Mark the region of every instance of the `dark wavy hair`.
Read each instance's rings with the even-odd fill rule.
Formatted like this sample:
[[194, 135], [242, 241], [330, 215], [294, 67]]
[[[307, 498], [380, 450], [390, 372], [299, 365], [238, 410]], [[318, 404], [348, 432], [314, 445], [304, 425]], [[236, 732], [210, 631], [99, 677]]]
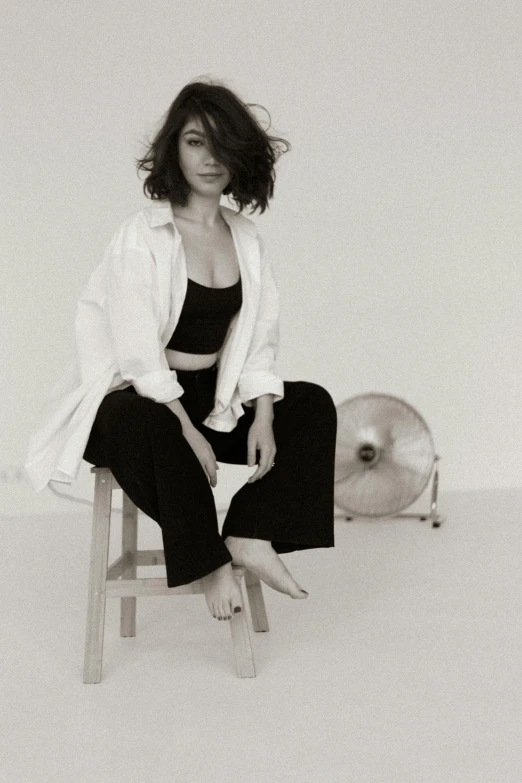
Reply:
[[[259, 208], [262, 214], [268, 206], [269, 199], [273, 197], [275, 178], [275, 164], [280, 155], [292, 149], [290, 143], [283, 139], [269, 135], [261, 126], [250, 108], [259, 104], [246, 104], [231, 90], [219, 82], [194, 81], [187, 84], [179, 93], [164, 116], [162, 124], [143, 157], [135, 159], [138, 173], [142, 170], [150, 172], [143, 183], [143, 192], [152, 199], [168, 199], [172, 205], [178, 204], [183, 206], [187, 205], [190, 188], [179, 166], [178, 153], [178, 141], [181, 130], [191, 118], [198, 117], [204, 126], [209, 146], [216, 159], [230, 170], [231, 179], [222, 193], [231, 197], [237, 203], [239, 212], [251, 204], [251, 213]], [[215, 121], [216, 130], [209, 121], [208, 115]]]

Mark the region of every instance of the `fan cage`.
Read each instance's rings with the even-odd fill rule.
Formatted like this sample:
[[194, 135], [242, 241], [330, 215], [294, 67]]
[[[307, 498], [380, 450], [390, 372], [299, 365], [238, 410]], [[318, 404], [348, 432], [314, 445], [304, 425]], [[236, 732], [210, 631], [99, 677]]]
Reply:
[[[401, 405], [408, 414], [413, 416], [418, 422], [429, 444], [430, 458], [430, 464], [424, 475], [422, 482], [408, 498], [407, 503], [403, 500], [388, 505], [385, 510], [371, 511], [355, 507], [345, 500], [339, 503], [337, 492], [336, 493], [335, 505], [344, 512], [354, 517], [362, 517], [372, 519], [384, 519], [391, 517], [413, 505], [424, 492], [433, 474], [437, 456], [435, 452], [435, 446], [432, 434], [424, 417], [405, 400], [397, 396], [376, 392], [370, 392], [360, 394], [343, 401], [337, 406], [338, 418], [342, 415], [343, 411], [356, 406], [358, 401], [362, 400], [366, 402], [377, 401], [387, 402], [394, 406]], [[370, 451], [375, 448], [374, 444], [362, 441], [358, 445], [357, 451], [361, 454], [365, 450]], [[335, 482], [336, 486], [346, 480], [346, 476]]]

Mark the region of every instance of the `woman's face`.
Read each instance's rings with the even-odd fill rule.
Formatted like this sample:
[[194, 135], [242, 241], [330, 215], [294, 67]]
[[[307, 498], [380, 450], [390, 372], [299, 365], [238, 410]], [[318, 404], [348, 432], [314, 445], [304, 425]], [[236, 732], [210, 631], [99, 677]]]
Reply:
[[[206, 139], [204, 127], [199, 118], [191, 118], [184, 126], [179, 135], [178, 148], [179, 164], [185, 178], [191, 189], [203, 195], [220, 194], [228, 184], [231, 178], [229, 170], [213, 156]], [[210, 125], [215, 128], [214, 120], [209, 116]], [[214, 173], [218, 176], [206, 176]]]

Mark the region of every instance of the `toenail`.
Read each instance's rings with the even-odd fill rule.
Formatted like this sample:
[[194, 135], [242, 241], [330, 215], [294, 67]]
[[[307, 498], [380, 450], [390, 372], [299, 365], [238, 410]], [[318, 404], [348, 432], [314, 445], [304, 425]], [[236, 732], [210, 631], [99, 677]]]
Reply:
[[234, 609], [234, 613], [242, 612], [241, 611], [241, 607], [235, 607]]

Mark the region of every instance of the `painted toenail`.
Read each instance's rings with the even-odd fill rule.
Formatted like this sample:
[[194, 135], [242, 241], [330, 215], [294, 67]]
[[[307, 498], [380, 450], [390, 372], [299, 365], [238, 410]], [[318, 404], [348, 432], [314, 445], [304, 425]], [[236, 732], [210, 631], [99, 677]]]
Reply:
[[242, 612], [241, 611], [241, 607], [235, 607], [234, 609], [234, 613]]

